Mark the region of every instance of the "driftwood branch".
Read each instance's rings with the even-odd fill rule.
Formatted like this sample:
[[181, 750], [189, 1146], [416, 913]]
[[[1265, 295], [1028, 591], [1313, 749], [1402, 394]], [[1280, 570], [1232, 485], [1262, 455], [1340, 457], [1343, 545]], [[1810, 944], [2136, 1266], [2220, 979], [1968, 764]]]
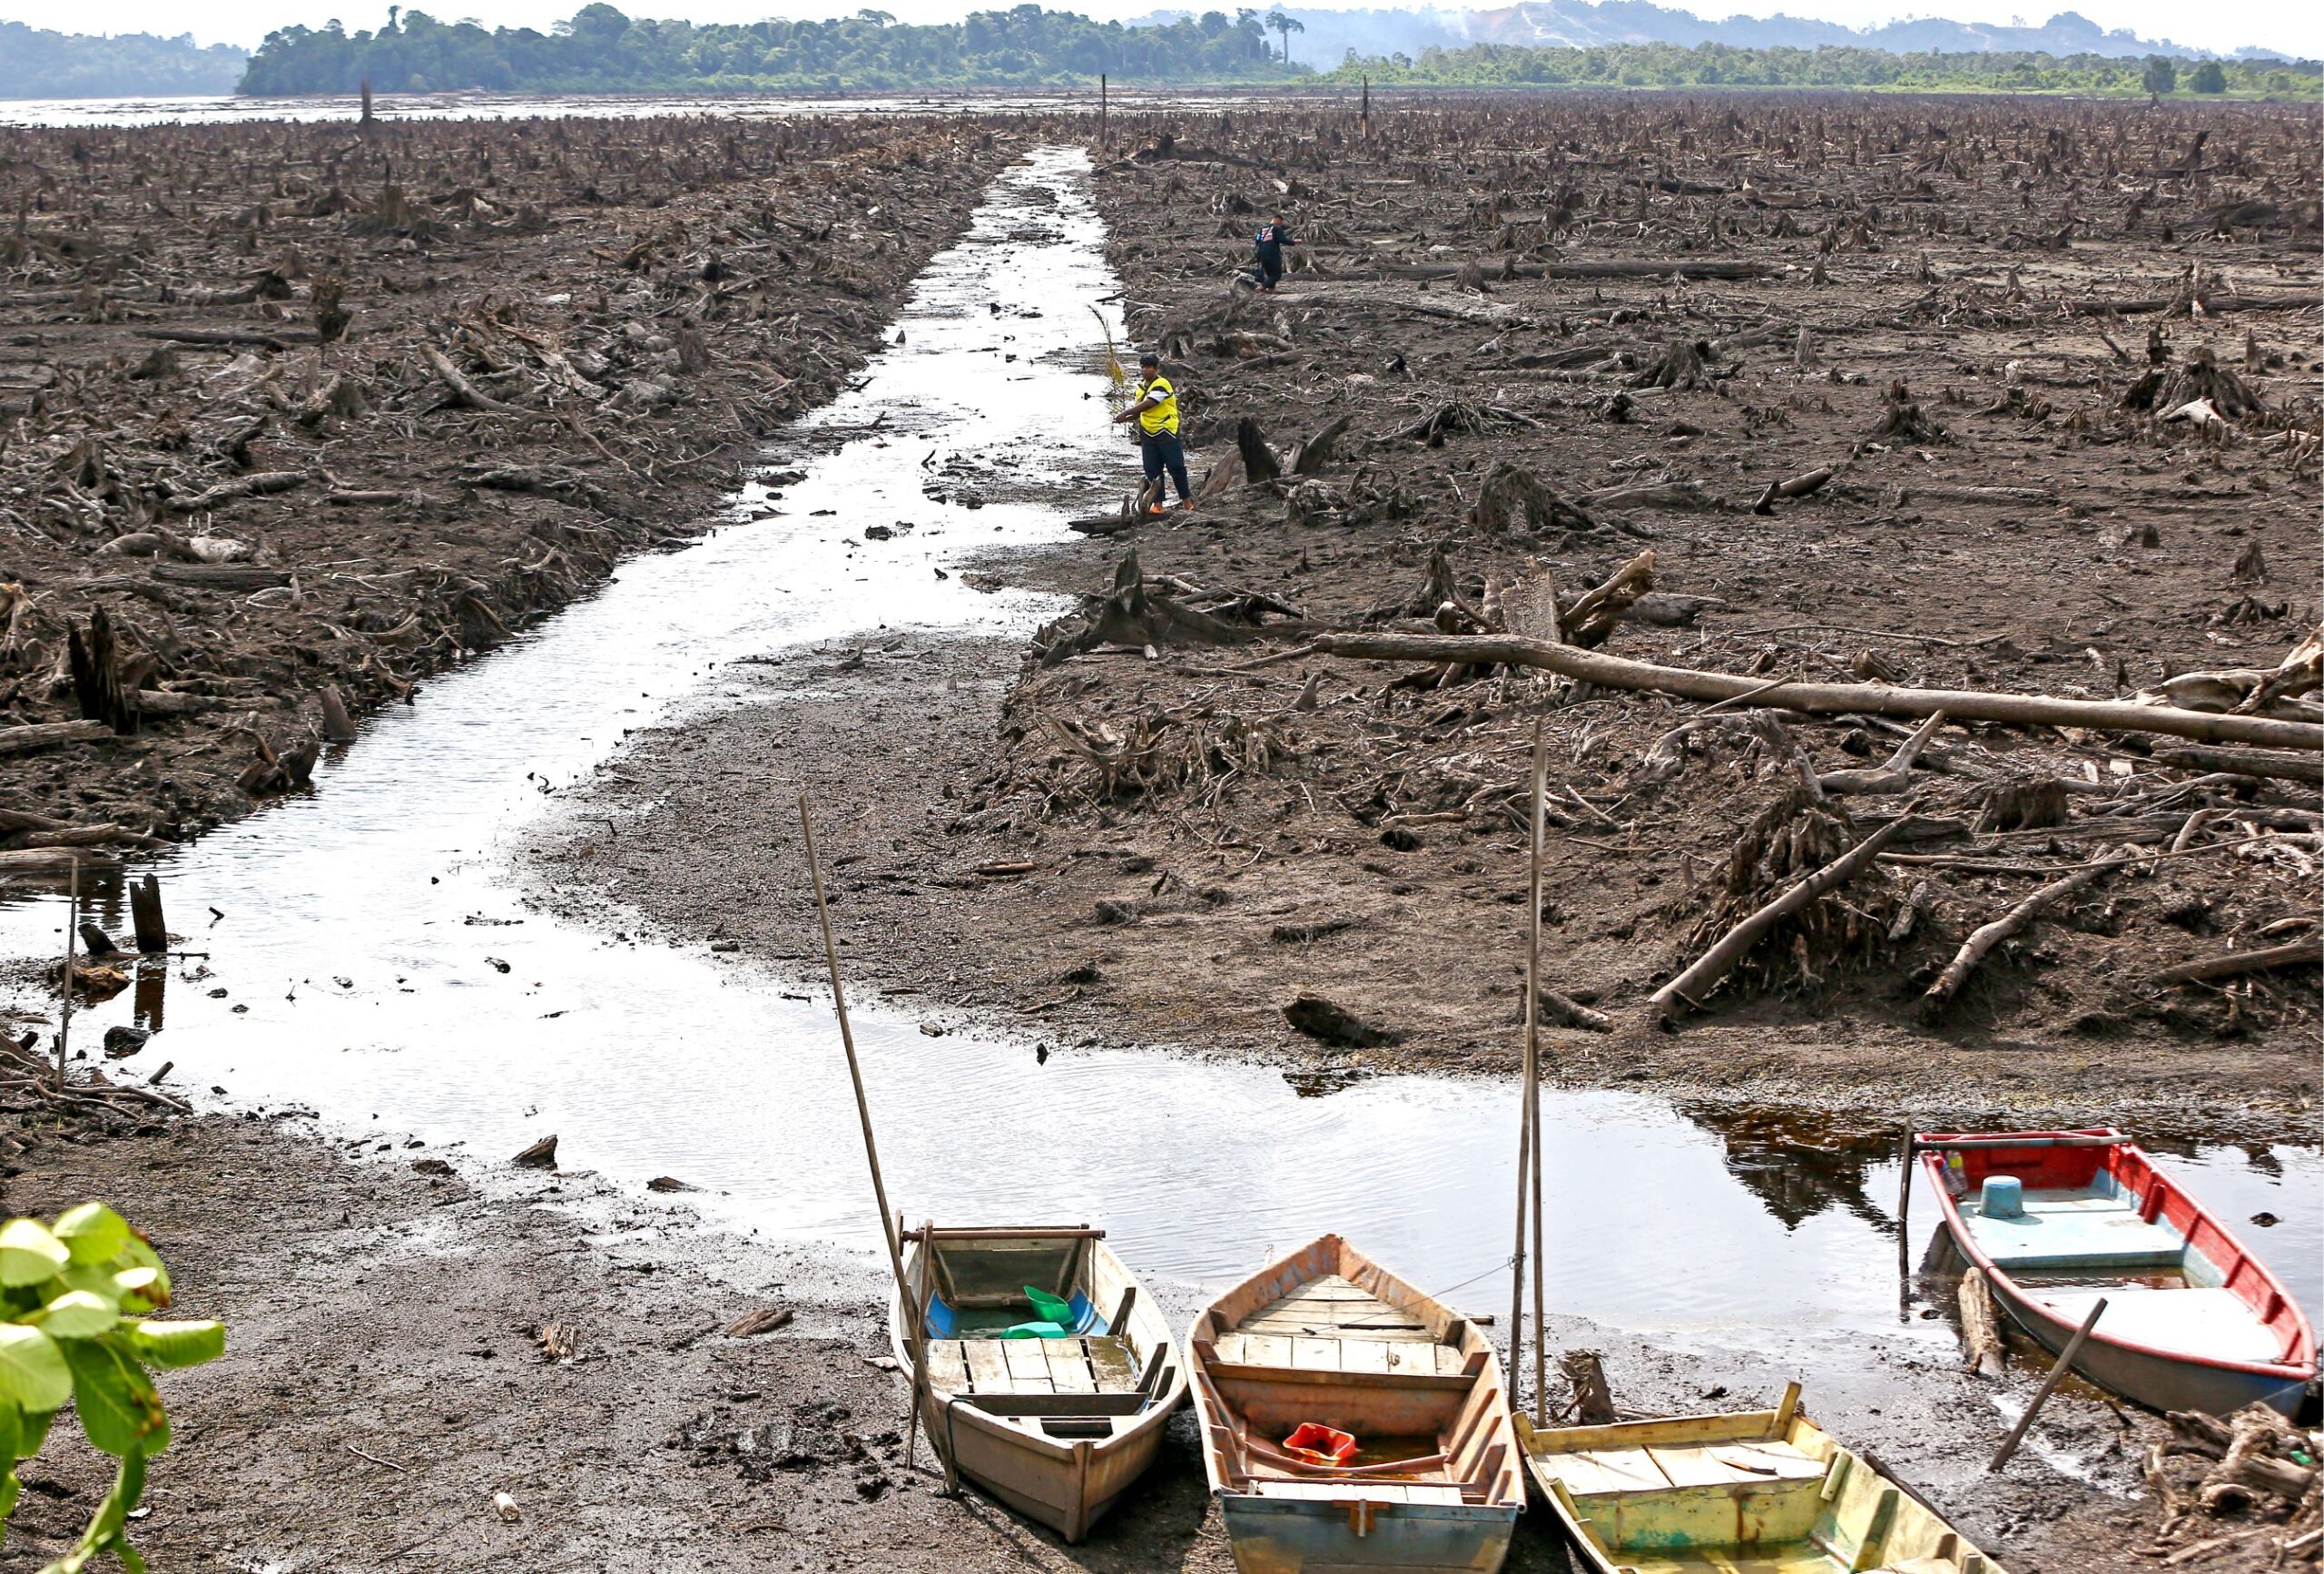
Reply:
[[1925, 1018], [1935, 1018], [1982, 961], [1998, 945], [2025, 930], [2045, 910], [2122, 867], [2129, 861], [2127, 853], [2119, 853], [2076, 871], [2037, 890], [2001, 916], [1974, 930], [1923, 996], [1921, 1009]]
[[2248, 951], [2234, 951], [2177, 964], [2161, 970], [2155, 975], [2158, 982], [2176, 983], [2213, 979], [2289, 967], [2315, 966], [2324, 963], [2324, 941], [2312, 935], [2307, 939], [2283, 945]]
[[543, 413], [511, 405], [482, 393], [461, 373], [439, 349], [431, 345], [422, 345], [419, 349], [430, 369], [452, 393], [454, 404], [483, 412], [524, 418], [546, 418]]
[[1902, 743], [1886, 762], [1878, 768], [1842, 770], [1823, 774], [1819, 779], [1824, 791], [1834, 793], [1889, 794], [1905, 792], [1909, 783], [1909, 772], [1932, 735], [1946, 718], [1940, 711], [1928, 718]]
[[1666, 1016], [1679, 1005], [1696, 1005], [1770, 930], [1786, 917], [1800, 911], [1870, 865], [1878, 853], [1904, 830], [1905, 821], [1902, 818], [1885, 825], [1846, 852], [1806, 877], [1741, 920], [1681, 974], [1654, 992], [1649, 1004]]
[[1876, 684], [1795, 683], [1772, 685], [1749, 677], [1651, 664], [1510, 635], [1431, 635], [1354, 633], [1320, 636], [1317, 650], [1349, 659], [1513, 665], [1541, 669], [1606, 687], [1713, 702], [1744, 700], [1764, 706], [1812, 713], [1854, 713], [1922, 718], [1944, 713], [1951, 719], [2081, 727], [2104, 731], [2160, 733], [2200, 740], [2324, 752], [2324, 727], [2315, 723], [2195, 712], [2171, 706]]

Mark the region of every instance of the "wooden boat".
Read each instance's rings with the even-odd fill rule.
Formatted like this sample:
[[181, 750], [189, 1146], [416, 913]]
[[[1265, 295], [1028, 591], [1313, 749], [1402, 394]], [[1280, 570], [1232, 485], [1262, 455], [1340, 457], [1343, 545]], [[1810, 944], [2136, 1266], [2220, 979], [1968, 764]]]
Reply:
[[[1240, 1574], [1344, 1574], [1351, 1570], [1452, 1570], [1490, 1574], [1503, 1563], [1524, 1492], [1507, 1399], [1495, 1350], [1471, 1323], [1372, 1262], [1334, 1235], [1275, 1262], [1206, 1308], [1195, 1322], [1188, 1342], [1207, 1477]], [[1286, 1448], [1284, 1441], [1309, 1422], [1353, 1436], [1354, 1453], [1338, 1461]]]
[[[1167, 1421], [1187, 1392], [1186, 1370], [1162, 1313], [1096, 1229], [1075, 1227], [936, 1229], [906, 1233], [903, 1264], [922, 1315], [908, 1320], [901, 1294], [891, 1294], [891, 1334], [895, 1353], [913, 1388], [926, 1434], [958, 1474], [1006, 1505], [1075, 1543], [1154, 1461]], [[1067, 1304], [1061, 1335], [1009, 1334], [1009, 1330], [1045, 1323], [1028, 1287]], [[915, 1333], [926, 1329], [928, 1357], [924, 1382], [914, 1363]]]
[[2018, 1324], [2053, 1353], [2063, 1351], [2101, 1295], [2109, 1303], [2075, 1359], [2074, 1370], [2104, 1389], [2154, 1408], [2227, 1414], [2257, 1401], [2290, 1415], [2318, 1372], [2314, 1335], [2305, 1314], [2273, 1273], [2122, 1132], [2101, 1130], [1920, 1135], [1914, 1139], [1955, 1247], [1988, 1278], [1995, 1298]]
[[1969, 1542], [1916, 1497], [1832, 1439], [1800, 1412], [1795, 1382], [1776, 1410], [1538, 1430], [1521, 1416], [1516, 1424], [1531, 1473], [1585, 1574], [1820, 1574], [1872, 1569], [1899, 1574], [2006, 1574], [1999, 1564]]

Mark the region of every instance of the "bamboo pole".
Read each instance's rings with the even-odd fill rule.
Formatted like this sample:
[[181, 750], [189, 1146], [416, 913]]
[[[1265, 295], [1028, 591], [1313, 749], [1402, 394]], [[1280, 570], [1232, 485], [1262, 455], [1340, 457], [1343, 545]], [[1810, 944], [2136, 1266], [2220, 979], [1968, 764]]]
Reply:
[[[1531, 913], [1529, 921], [1520, 1130], [1508, 1363], [1512, 1402], [1520, 1397], [1523, 1339], [1529, 1198], [1534, 1214], [1533, 1233], [1537, 1247], [1540, 1235], [1537, 1135], [1537, 1071], [1539, 1020], [1538, 967], [1540, 928], [1541, 842], [1545, 812], [1545, 736], [1537, 717], [1534, 743], [1534, 820], [1529, 880]], [[1540, 1328], [1536, 1325], [1536, 1402], [1541, 1400]], [[1536, 1298], [1537, 1324], [1541, 1294], [1537, 1279]]]
[[[812, 829], [807, 793], [800, 793], [798, 803], [806, 858], [808, 861], [837, 1018], [846, 1058], [879, 1217], [899, 1300], [907, 1310], [906, 1345], [917, 1373], [926, 1362], [920, 1330], [920, 1313], [901, 1260], [901, 1222], [890, 1212], [869, 1107], [844, 995]], [[949, 1483], [951, 1461], [944, 1459]], [[915, 1376], [914, 1410], [917, 1413], [917, 1380]]]
[[1530, 1130], [1534, 1333], [1534, 1402], [1536, 1425], [1547, 1425], [1546, 1390], [1545, 1255], [1542, 1177], [1545, 1143], [1541, 1131], [1540, 1089], [1541, 1067], [1539, 1031], [1541, 912], [1542, 899], [1542, 866], [1546, 838], [1546, 743], [1541, 720], [1537, 717], [1534, 743], [1532, 835], [1531, 851], [1528, 978], [1526, 1120]]

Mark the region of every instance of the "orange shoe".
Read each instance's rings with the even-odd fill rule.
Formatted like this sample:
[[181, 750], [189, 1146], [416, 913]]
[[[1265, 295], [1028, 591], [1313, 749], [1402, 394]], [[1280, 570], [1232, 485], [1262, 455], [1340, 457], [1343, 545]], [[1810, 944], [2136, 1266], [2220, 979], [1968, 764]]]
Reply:
[[1190, 497], [1181, 499], [1177, 507], [1179, 512], [1190, 514], [1198, 511], [1196, 500]]

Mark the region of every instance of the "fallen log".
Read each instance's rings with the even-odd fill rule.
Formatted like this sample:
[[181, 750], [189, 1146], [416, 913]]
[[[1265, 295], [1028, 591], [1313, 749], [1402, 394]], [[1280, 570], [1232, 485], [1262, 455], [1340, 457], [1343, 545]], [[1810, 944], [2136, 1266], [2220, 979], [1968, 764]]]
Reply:
[[303, 472], [289, 471], [258, 472], [220, 484], [195, 495], [170, 497], [167, 506], [172, 512], [186, 513], [203, 511], [242, 497], [270, 495], [292, 489], [305, 484], [309, 477]]
[[543, 412], [513, 406], [485, 394], [476, 389], [439, 349], [430, 345], [422, 345], [420, 353], [438, 379], [444, 383], [453, 395], [452, 403], [482, 412], [531, 418], [552, 418]]
[[1924, 994], [1920, 1008], [1924, 1018], [1934, 1019], [1987, 955], [2004, 941], [2024, 930], [2044, 911], [2128, 863], [2128, 855], [2121, 854], [2090, 864], [2037, 890], [1998, 918], [1976, 929]]
[[115, 861], [78, 848], [0, 849], [0, 873], [14, 872], [68, 871], [77, 867], [84, 869], [107, 869], [117, 867]]
[[1971, 691], [1947, 691], [1876, 684], [1791, 683], [1772, 685], [1753, 677], [1663, 666], [1513, 635], [1426, 635], [1350, 633], [1318, 636], [1317, 651], [1348, 659], [1514, 665], [1541, 669], [1604, 687], [1816, 713], [1859, 713], [1924, 719], [1943, 713], [1952, 720], [2081, 727], [2102, 731], [2161, 733], [2199, 740], [2324, 752], [2324, 727], [2315, 723], [2193, 712], [2167, 706]]
[[2233, 951], [2177, 964], [2159, 971], [2155, 976], [2158, 982], [2173, 983], [2207, 980], [2282, 968], [2324, 964], [2324, 940], [2313, 935], [2300, 941], [2248, 951]]
[[1840, 770], [1818, 776], [1819, 783], [1827, 793], [1888, 794], [1904, 792], [1909, 784], [1909, 772], [1932, 734], [1945, 721], [1945, 713], [1940, 712], [1927, 718], [1897, 749], [1886, 762], [1877, 768]]
[[[1735, 259], [1677, 259], [1574, 261], [1541, 263], [1517, 263], [1505, 269], [1497, 276], [1540, 279], [1662, 279], [1676, 276], [1692, 280], [1747, 280], [1765, 277], [1777, 270], [1777, 263]], [[1427, 264], [1389, 264], [1379, 269], [1387, 277], [1429, 280], [1456, 278], [1463, 266]]]
[[1770, 483], [1753, 507], [1753, 513], [1763, 516], [1773, 515], [1773, 503], [1779, 498], [1796, 498], [1811, 495], [1828, 483], [1836, 473], [1830, 467], [1823, 467], [1797, 476]]
[[80, 721], [36, 723], [0, 728], [0, 756], [29, 752], [64, 743], [96, 740], [113, 736], [112, 729], [103, 721]]
[[272, 335], [252, 330], [224, 330], [140, 329], [135, 330], [139, 337], [172, 343], [206, 346], [242, 346], [262, 348], [276, 352], [286, 352], [290, 347], [284, 340]]
[[1679, 1004], [1695, 1007], [1742, 959], [1751, 948], [1783, 919], [1802, 910], [1869, 866], [1882, 850], [1905, 828], [1903, 820], [1890, 821], [1845, 853], [1799, 880], [1733, 927], [1686, 970], [1654, 992], [1649, 1004], [1666, 1018]]
[[1969, 1375], [1997, 1378], [2006, 1374], [2006, 1357], [1997, 1310], [1983, 1270], [1973, 1266], [1963, 1275], [1957, 1294], [1966, 1354], [1964, 1369]]
[[154, 579], [180, 585], [219, 590], [241, 591], [286, 586], [291, 582], [288, 572], [245, 565], [203, 564], [157, 564], [151, 572]]

